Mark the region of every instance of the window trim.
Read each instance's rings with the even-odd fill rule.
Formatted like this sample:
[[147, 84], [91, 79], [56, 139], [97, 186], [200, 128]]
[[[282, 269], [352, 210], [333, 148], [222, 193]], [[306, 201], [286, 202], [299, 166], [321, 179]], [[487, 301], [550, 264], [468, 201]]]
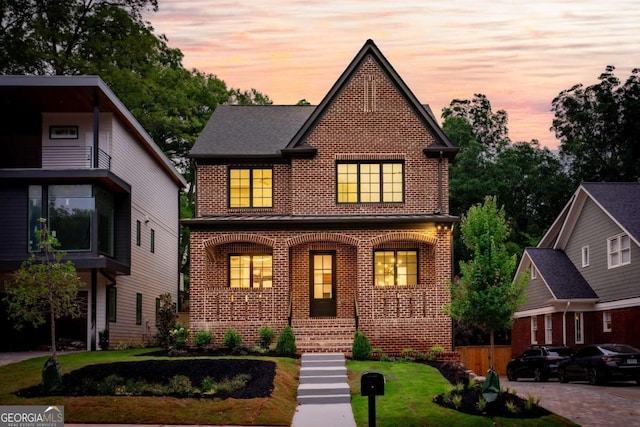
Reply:
[[574, 312], [574, 340], [575, 344], [584, 344], [584, 319], [583, 312]]
[[[337, 205], [350, 205], [363, 204], [367, 205], [378, 204], [401, 204], [405, 203], [405, 193], [406, 189], [405, 174], [405, 160], [370, 160], [348, 161], [340, 160], [335, 162], [335, 201]], [[361, 200], [362, 193], [360, 175], [360, 167], [363, 165], [380, 165], [380, 201], [369, 202], [365, 202]], [[338, 179], [339, 175], [338, 168], [339, 165], [348, 165], [351, 164], [355, 164], [358, 166], [357, 171], [357, 188], [356, 193], [357, 197], [357, 201], [353, 202], [343, 202], [339, 201], [339, 184]], [[384, 201], [384, 185], [382, 167], [386, 164], [397, 164], [401, 166], [402, 170], [401, 192], [402, 196], [401, 201]]]
[[531, 279], [537, 279], [538, 275], [536, 267], [532, 263], [531, 268]]
[[[383, 289], [384, 288], [405, 288], [414, 287], [419, 284], [420, 276], [420, 251], [416, 248], [379, 248], [373, 250], [373, 284], [375, 288]], [[394, 252], [394, 259], [397, 259], [397, 252], [415, 252], [416, 261], [416, 265], [415, 284], [398, 285], [398, 273], [397, 264], [394, 264], [394, 283], [391, 285], [379, 285], [376, 281], [376, 260], [375, 260], [377, 252]]]
[[537, 316], [531, 316], [530, 320], [531, 340], [531, 344], [537, 344], [537, 333], [538, 327]]
[[[227, 169], [227, 205], [229, 209], [272, 209], [274, 206], [274, 171], [273, 166], [263, 166], [258, 165], [254, 166], [229, 166]], [[249, 206], [232, 206], [231, 201], [231, 172], [234, 170], [249, 170]], [[253, 175], [255, 170], [267, 170], [271, 171], [271, 191], [270, 206], [254, 206], [254, 200], [253, 195], [254, 191], [253, 180]]]
[[603, 332], [612, 332], [612, 317], [611, 312], [610, 310], [606, 310], [602, 312], [603, 314]]
[[545, 314], [545, 344], [552, 344], [553, 340], [553, 318], [551, 314]]
[[587, 245], [583, 246], [581, 251], [582, 255], [582, 267], [588, 267], [590, 263], [590, 254], [589, 247], [590, 246]]
[[[625, 233], [621, 233], [607, 239], [607, 254], [608, 268], [610, 269], [619, 267], [631, 264], [631, 241], [629, 236]], [[612, 251], [611, 246], [613, 241], [617, 241], [618, 247], [617, 251]], [[628, 247], [622, 249], [622, 240], [625, 236], [628, 243]], [[612, 263], [612, 255], [618, 255], [618, 262], [615, 264]], [[624, 263], [623, 256], [623, 252], [628, 252], [628, 260]]]

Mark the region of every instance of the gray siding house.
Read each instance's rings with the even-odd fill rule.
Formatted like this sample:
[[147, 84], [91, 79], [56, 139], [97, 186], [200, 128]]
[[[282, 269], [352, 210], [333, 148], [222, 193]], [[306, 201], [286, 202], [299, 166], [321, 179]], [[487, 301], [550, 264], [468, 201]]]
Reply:
[[640, 335], [636, 334], [640, 321], [640, 183], [582, 183], [536, 248], [526, 248], [520, 263], [517, 274], [529, 269], [531, 276], [527, 289], [528, 301], [518, 309], [512, 332], [512, 353], [518, 354], [531, 344], [563, 344], [576, 347], [593, 343], [616, 342], [640, 347]]
[[[34, 231], [39, 225], [38, 219], [43, 217], [87, 285], [81, 293], [81, 299], [86, 306], [84, 319], [59, 322], [58, 340], [75, 342], [89, 350], [97, 350], [99, 331], [109, 330], [111, 342], [151, 340], [155, 332], [156, 301], [161, 293], [170, 293], [175, 301], [178, 293], [179, 191], [186, 183], [152, 139], [102, 80], [95, 76], [0, 76], [0, 204], [2, 208], [0, 255], [0, 300], [5, 282], [24, 260], [38, 249]], [[0, 350], [30, 349], [49, 342], [47, 327], [16, 334], [1, 307], [0, 324], [3, 334]]]

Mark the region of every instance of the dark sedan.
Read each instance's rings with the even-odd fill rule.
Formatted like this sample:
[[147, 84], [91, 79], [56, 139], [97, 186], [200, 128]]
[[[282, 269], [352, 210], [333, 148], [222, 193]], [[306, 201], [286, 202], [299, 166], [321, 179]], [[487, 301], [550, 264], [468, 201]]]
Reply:
[[517, 381], [518, 378], [532, 378], [536, 381], [546, 381], [550, 378], [558, 376], [558, 368], [559, 364], [573, 353], [571, 349], [567, 347], [559, 345], [533, 345], [521, 355], [511, 360], [507, 366], [507, 376], [510, 381]]
[[581, 349], [573, 356], [561, 363], [559, 367], [559, 378], [561, 382], [586, 380], [591, 384], [595, 385], [617, 380], [634, 380], [640, 385], [640, 350], [631, 346], [620, 344], [598, 344], [587, 346]]

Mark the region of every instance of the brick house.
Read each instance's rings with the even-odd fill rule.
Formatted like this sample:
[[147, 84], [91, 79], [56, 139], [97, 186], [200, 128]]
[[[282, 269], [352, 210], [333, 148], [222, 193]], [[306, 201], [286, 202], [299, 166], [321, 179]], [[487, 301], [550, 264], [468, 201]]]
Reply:
[[195, 218], [182, 221], [191, 229], [190, 330], [212, 329], [219, 341], [227, 329], [233, 327], [243, 335], [246, 344], [256, 343], [260, 326], [270, 326], [278, 332], [291, 324], [299, 350], [350, 351], [356, 328], [368, 335], [373, 347], [392, 353], [408, 348], [425, 352], [434, 345], [452, 351], [452, 324], [441, 308], [450, 301], [448, 285], [452, 272], [452, 227], [459, 219], [448, 214], [448, 164], [458, 152], [439, 127], [429, 107], [421, 104], [372, 41], [367, 41], [318, 106], [218, 106], [190, 153], [196, 164], [197, 205]]
[[528, 301], [515, 312], [516, 319], [512, 329], [512, 354], [520, 354], [528, 345], [555, 343], [576, 347], [597, 343], [615, 342], [640, 347], [640, 337], [637, 333], [637, 326], [640, 322], [640, 217], [640, 183], [582, 183], [535, 249], [526, 248], [518, 268], [518, 274], [528, 269], [532, 273], [527, 289]]
[[[156, 307], [159, 294], [168, 293], [177, 301], [179, 282], [179, 195], [186, 182], [170, 161], [107, 85], [98, 76], [0, 76], [0, 203], [3, 207], [0, 225], [0, 302], [3, 298], [4, 284], [21, 263], [39, 250], [34, 232], [40, 226], [39, 219], [44, 218], [86, 285], [80, 292], [84, 317], [77, 319], [63, 319], [57, 323], [57, 337], [63, 341], [72, 341], [90, 350], [99, 349], [99, 331], [108, 330], [111, 342], [150, 341], [156, 332]], [[0, 303], [1, 351], [30, 350], [51, 341], [48, 326], [16, 332]]]

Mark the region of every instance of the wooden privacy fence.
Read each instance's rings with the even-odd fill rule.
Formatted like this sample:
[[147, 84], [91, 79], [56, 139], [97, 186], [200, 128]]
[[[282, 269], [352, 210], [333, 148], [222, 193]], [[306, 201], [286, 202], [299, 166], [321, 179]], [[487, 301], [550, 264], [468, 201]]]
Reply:
[[[462, 347], [456, 347], [454, 350], [460, 354], [461, 361], [467, 369], [471, 370], [478, 375], [485, 376], [489, 368], [489, 360], [490, 346], [464, 346]], [[496, 345], [494, 348], [494, 370], [500, 375], [506, 375], [506, 368], [507, 364], [511, 359], [511, 346], [507, 345]]]

